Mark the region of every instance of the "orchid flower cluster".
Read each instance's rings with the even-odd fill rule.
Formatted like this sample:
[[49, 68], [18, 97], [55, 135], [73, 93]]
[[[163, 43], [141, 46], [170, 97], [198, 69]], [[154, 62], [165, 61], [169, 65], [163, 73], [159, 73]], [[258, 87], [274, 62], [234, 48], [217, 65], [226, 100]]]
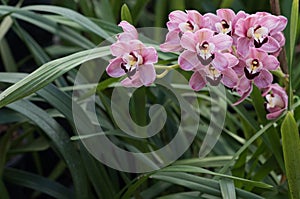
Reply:
[[[190, 86], [193, 90], [198, 91], [208, 84], [215, 86], [221, 83], [228, 88], [238, 93], [241, 97], [234, 105], [241, 103], [244, 99], [248, 97], [252, 91], [254, 84], [262, 91], [262, 96], [266, 98], [267, 119], [276, 119], [287, 107], [287, 95], [284, 89], [277, 84], [273, 84], [273, 76], [271, 72], [278, 69], [280, 64], [277, 57], [285, 43], [285, 38], [282, 32], [287, 24], [287, 19], [282, 16], [275, 16], [266, 12], [258, 12], [254, 14], [248, 14], [243, 11], [236, 13], [230, 9], [218, 9], [215, 14], [209, 13], [202, 15], [197, 11], [193, 10], [181, 11], [174, 11], [169, 14], [169, 20], [167, 23], [168, 32], [164, 43], [160, 45], [161, 52], [173, 52], [180, 53], [178, 60], [179, 67], [183, 70], [193, 72], [189, 82]], [[156, 50], [152, 47], [148, 47], [139, 40], [137, 30], [126, 21], [122, 21], [119, 25], [124, 31], [117, 36], [117, 41], [110, 47], [112, 55], [116, 57], [110, 61], [106, 71], [110, 76], [115, 77], [128, 76], [120, 83], [124, 86], [131, 87], [150, 86], [156, 79], [155, 64], [158, 60], [158, 56]]]

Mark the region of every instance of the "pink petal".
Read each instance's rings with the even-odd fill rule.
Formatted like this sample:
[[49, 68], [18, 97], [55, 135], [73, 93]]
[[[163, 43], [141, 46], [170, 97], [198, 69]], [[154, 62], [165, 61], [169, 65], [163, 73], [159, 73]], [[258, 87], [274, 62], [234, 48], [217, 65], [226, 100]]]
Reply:
[[269, 36], [268, 39], [268, 41], [259, 48], [265, 51], [265, 52], [269, 52], [270, 53], [278, 51], [280, 48], [280, 46], [277, 40], [272, 37]]
[[187, 10], [186, 13], [187, 11], [188, 20], [192, 21], [197, 25], [200, 27], [204, 27], [206, 25], [202, 22], [204, 22], [204, 18], [203, 17], [198, 11], [194, 10]]
[[[122, 38], [122, 33], [120, 34], [120, 38], [118, 39], [125, 41], [127, 41], [124, 39], [138, 39], [138, 35], [137, 31], [134, 26], [131, 25], [131, 24], [126, 21], [121, 21], [119, 24], [120, 28], [121, 26], [123, 30], [125, 33], [129, 33], [127, 34], [124, 34], [124, 35]], [[124, 37], [125, 35], [126, 35], [126, 37]]]
[[251, 40], [245, 37], [242, 38], [242, 37], [238, 39], [237, 42], [237, 52], [240, 56], [245, 57], [246, 57], [249, 51], [249, 47], [253, 46], [251, 44]]
[[198, 60], [197, 55], [196, 53], [192, 51], [187, 50], [180, 54], [180, 55], [178, 59], [178, 64], [179, 62], [180, 68], [182, 68], [184, 70], [189, 71], [193, 69], [198, 65], [200, 61]]
[[280, 46], [284, 46], [285, 44], [285, 37], [282, 32], [279, 32], [271, 36], [279, 43]]
[[276, 70], [279, 66], [280, 63], [279, 62], [276, 57], [272, 55], [268, 55], [266, 59], [261, 60], [265, 69], [272, 70]]
[[161, 44], [160, 47], [161, 51], [166, 52], [177, 52], [182, 50], [182, 48], [180, 44], [180, 41], [179, 32], [175, 31], [171, 31], [167, 33], [166, 38], [166, 39], [165, 43]]
[[227, 35], [223, 34], [219, 34], [214, 36], [208, 41], [214, 43], [216, 48], [214, 49], [217, 50], [221, 50], [219, 51], [230, 49], [232, 45], [233, 41], [231, 37]]
[[225, 70], [228, 66], [228, 62], [227, 58], [224, 54], [217, 52], [213, 54], [215, 55], [215, 57], [212, 62], [212, 65], [217, 69], [220, 71], [221, 71]]
[[255, 78], [254, 77], [254, 82], [257, 87], [261, 89], [264, 88], [268, 87], [272, 82], [273, 81], [273, 77], [271, 73], [268, 71], [264, 69], [262, 70], [261, 70], [259, 75]]
[[125, 54], [130, 52], [128, 48], [128, 44], [127, 43], [118, 41], [118, 42], [115, 43], [110, 46], [110, 49], [113, 56], [115, 56], [119, 57], [124, 55]]
[[235, 15], [235, 13], [230, 9], [218, 9], [216, 12], [218, 16], [222, 19], [226, 20], [228, 23], [234, 19]]
[[116, 58], [111, 60], [110, 61], [110, 62], [107, 68], [106, 69], [107, 74], [112, 77], [118, 77], [122, 76], [126, 74], [124, 70], [121, 67], [121, 65], [123, 62], [122, 58]]
[[140, 77], [140, 81], [144, 84], [142, 85], [148, 86], [152, 84], [155, 80], [156, 76], [156, 74], [153, 64], [144, 64], [146, 65], [142, 65], [138, 67], [138, 72]]
[[209, 20], [207, 20], [209, 25], [209, 28], [215, 31], [216, 31], [215, 24], [221, 21], [223, 19], [220, 19], [220, 17], [214, 14], [210, 13], [206, 13], [204, 16], [204, 17]]
[[233, 67], [237, 65], [238, 65], [239, 61], [239, 59], [235, 56], [230, 53], [223, 53], [224, 56], [226, 56], [228, 63], [228, 67]]
[[236, 106], [238, 105], [242, 102], [249, 96], [252, 91], [253, 88], [252, 83], [250, 87], [246, 92], [244, 92], [240, 99], [236, 102], [231, 105]]
[[196, 41], [194, 39], [194, 34], [191, 32], [187, 32], [186, 33], [185, 32], [181, 38], [181, 39], [180, 43], [182, 47], [188, 50], [196, 52]]
[[195, 37], [196, 43], [200, 43], [200, 45], [203, 41], [207, 41], [213, 37], [214, 33], [212, 30], [205, 28], [203, 28], [195, 32]]
[[285, 109], [281, 109], [275, 112], [269, 113], [266, 115], [266, 117], [268, 120], [272, 120], [277, 118], [281, 115], [284, 110]]
[[191, 77], [189, 81], [189, 84], [192, 89], [196, 91], [198, 91], [202, 89], [206, 84], [206, 82], [202, 75], [201, 75], [199, 71], [195, 71]]
[[169, 21], [167, 22], [167, 26], [169, 31], [179, 30], [179, 29], [178, 25], [183, 22], [186, 22], [188, 19], [187, 14], [185, 12], [177, 10], [178, 11], [174, 11], [169, 14]]
[[263, 61], [263, 60], [267, 59], [268, 55], [266, 52], [258, 48], [251, 47], [250, 49], [249, 47], [249, 53], [247, 57], [249, 58], [258, 59], [259, 61]]
[[236, 86], [238, 82], [238, 77], [234, 70], [230, 68], [225, 69], [227, 70], [222, 71], [223, 76], [222, 80], [221, 80], [224, 85], [230, 88], [232, 88]]
[[139, 73], [136, 73], [133, 77], [132, 75], [130, 80], [128, 77], [122, 81], [121, 80], [121, 85], [125, 87], [141, 87], [143, 84], [140, 79]]
[[145, 47], [147, 48], [143, 48], [141, 51], [141, 54], [143, 58], [143, 64], [152, 64], [157, 62], [158, 61], [158, 57], [157, 52], [155, 49], [156, 48], [150, 47]]

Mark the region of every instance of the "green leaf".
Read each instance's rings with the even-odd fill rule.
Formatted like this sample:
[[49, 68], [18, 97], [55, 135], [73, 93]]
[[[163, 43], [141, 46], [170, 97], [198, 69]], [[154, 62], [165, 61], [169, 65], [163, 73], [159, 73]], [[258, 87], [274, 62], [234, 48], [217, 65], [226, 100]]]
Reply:
[[236, 199], [236, 195], [234, 183], [232, 180], [226, 179], [221, 179], [220, 181], [220, 185], [222, 196], [223, 199]]
[[87, 39], [75, 31], [63, 26], [60, 26], [56, 23], [44, 17], [40, 14], [33, 13], [33, 12], [14, 7], [8, 6], [0, 6], [0, 14], [4, 15], [11, 14], [11, 18], [16, 18], [27, 22], [37, 26], [58, 36], [79, 46], [86, 49], [93, 48], [95, 45]]
[[74, 198], [74, 196], [70, 190], [58, 183], [50, 180], [41, 176], [31, 173], [23, 171], [17, 169], [7, 168], [4, 173], [4, 180], [17, 185], [22, 186], [36, 190], [44, 193], [55, 198], [59, 198], [64, 199]]
[[272, 186], [264, 183], [262, 182], [251, 181], [251, 180], [241, 178], [229, 175], [227, 175], [211, 171], [199, 167], [183, 165], [178, 165], [174, 166], [170, 166], [165, 168], [160, 171], [163, 172], [187, 172], [198, 173], [202, 173], [216, 176], [223, 177], [229, 179], [235, 180], [245, 183], [243, 184], [247, 184], [262, 188], [272, 188]]
[[54, 60], [47, 63], [43, 65], [26, 77], [10, 87], [4, 91], [0, 95], [0, 108], [12, 102], [25, 97], [35, 92], [44, 87], [65, 73], [79, 65], [89, 60], [90, 60], [111, 54], [110, 53], [107, 46], [94, 49], [84, 51], [73, 54], [66, 57]]
[[87, 180], [85, 171], [84, 170], [81, 159], [74, 145], [70, 142], [70, 138], [63, 128], [52, 118], [43, 110], [32, 103], [28, 101], [24, 100], [20, 100], [20, 101], [7, 105], [7, 107], [16, 111], [20, 113], [25, 116], [32, 121], [43, 130], [43, 131], [52, 141], [53, 146], [54, 146], [61, 156], [65, 161], [69, 169], [73, 179], [76, 196], [82, 198], [88, 198]]
[[49, 141], [43, 137], [39, 137], [41, 138], [36, 139], [32, 142], [24, 146], [23, 146], [9, 150], [9, 153], [22, 153], [29, 152], [42, 151], [48, 149], [50, 146]]
[[291, 11], [290, 24], [290, 43], [289, 64], [289, 80], [290, 78], [289, 85], [289, 109], [290, 111], [292, 106], [293, 100], [293, 91], [292, 84], [293, 68], [294, 50], [296, 41], [297, 33], [298, 20], [299, 10], [299, 0], [293, 0]]
[[31, 10], [38, 11], [54, 13], [60, 15], [64, 16], [76, 22], [87, 29], [91, 31], [102, 38], [114, 42], [109, 34], [96, 24], [94, 23], [86, 17], [74, 11], [69, 9], [56, 6], [49, 6], [40, 5], [36, 5], [32, 6], [22, 7], [26, 10]]
[[10, 72], [16, 72], [18, 70], [17, 65], [12, 54], [10, 47], [8, 43], [5, 38], [2, 38], [1, 42], [0, 40], [0, 44], [1, 58], [2, 58], [5, 69], [5, 71]]
[[8, 131], [4, 134], [5, 135], [1, 137], [0, 142], [0, 155], [1, 153], [0, 160], [0, 180], [3, 173], [3, 169], [5, 168], [7, 153], [10, 147], [11, 143], [11, 133], [12, 132]]
[[0, 180], [0, 188], [1, 198], [5, 199], [9, 199], [10, 198], [7, 190], [4, 183], [3, 182], [1, 178]]
[[133, 22], [131, 14], [129, 9], [127, 5], [126, 4], [123, 4], [122, 8], [121, 6], [121, 20], [124, 20], [130, 23], [131, 24], [133, 24]]
[[284, 157], [284, 160], [286, 169], [286, 173], [288, 181], [289, 188], [292, 198], [293, 199], [300, 199], [300, 172], [299, 168], [300, 162], [300, 148], [299, 133], [297, 124], [291, 112], [288, 112], [283, 122], [281, 127], [282, 141]]

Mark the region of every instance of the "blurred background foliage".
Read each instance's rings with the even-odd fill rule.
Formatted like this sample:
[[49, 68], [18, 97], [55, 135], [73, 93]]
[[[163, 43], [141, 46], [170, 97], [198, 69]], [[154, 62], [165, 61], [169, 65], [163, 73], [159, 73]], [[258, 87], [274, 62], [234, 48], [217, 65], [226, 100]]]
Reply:
[[[12, 99], [0, 112], [0, 198], [119, 198], [158, 198], [165, 199], [188, 198], [244, 198], [289, 198], [282, 151], [279, 125], [282, 120], [269, 122], [264, 119], [263, 101], [258, 90], [251, 99], [258, 99], [252, 103], [247, 102], [235, 107], [228, 106], [226, 121], [221, 137], [212, 152], [203, 159], [198, 159], [198, 152], [209, 123], [212, 103], [207, 99], [208, 94], [207, 89], [199, 92], [201, 122], [198, 134], [190, 148], [180, 159], [166, 169], [146, 174], [133, 174], [122, 172], [106, 167], [91, 156], [77, 139], [71, 140], [76, 134], [72, 113], [72, 87], [77, 70], [76, 58], [80, 54], [74, 54], [82, 51], [82, 55], [90, 55], [89, 49], [93, 49], [109, 35], [114, 35], [122, 31], [117, 25], [121, 19], [121, 9], [124, 4], [128, 5], [133, 24], [139, 27], [166, 27], [169, 13], [174, 10], [196, 9], [201, 13], [214, 12], [219, 8], [230, 8], [236, 11], [243, 10], [249, 13], [260, 11], [270, 11], [270, 1], [221, 0], [129, 0], [125, 1], [117, 0], [19, 0], [1, 0], [0, 13], [1, 18], [0, 33], [0, 50], [1, 54], [0, 75], [0, 87], [2, 91], [37, 69], [41, 76], [24, 80], [20, 87], [13, 92]], [[111, 114], [109, 101], [112, 89], [111, 84], [117, 81], [104, 76], [97, 90], [97, 95], [101, 101], [97, 106], [97, 111], [109, 135], [119, 146], [131, 151], [147, 151], [150, 147], [161, 147], [173, 138], [177, 127], [180, 111], [177, 103], [172, 100], [174, 96], [163, 89], [139, 88], [130, 103], [132, 118], [140, 125], [146, 124], [150, 119], [146, 117], [149, 105], [160, 104], [165, 106], [168, 116], [167, 123], [159, 136], [144, 140], [133, 139], [118, 129]], [[295, 48], [296, 53], [293, 68], [293, 88], [298, 96], [300, 90], [299, 41]], [[280, 0], [282, 14], [290, 19], [292, 0]], [[55, 71], [55, 63], [49, 61], [64, 57], [65, 71]], [[174, 59], [174, 55], [160, 56], [162, 63], [171, 63]], [[287, 42], [287, 54], [289, 57], [289, 26], [285, 31]], [[300, 110], [296, 107], [294, 116], [299, 127]], [[238, 98], [228, 93], [228, 103], [233, 102]], [[42, 68], [51, 68], [49, 73]], [[63, 10], [49, 5], [63, 7]], [[9, 103], [17, 99], [22, 99], [13, 103]], [[105, 48], [101, 53], [106, 53]], [[36, 5], [46, 5], [41, 7]]]

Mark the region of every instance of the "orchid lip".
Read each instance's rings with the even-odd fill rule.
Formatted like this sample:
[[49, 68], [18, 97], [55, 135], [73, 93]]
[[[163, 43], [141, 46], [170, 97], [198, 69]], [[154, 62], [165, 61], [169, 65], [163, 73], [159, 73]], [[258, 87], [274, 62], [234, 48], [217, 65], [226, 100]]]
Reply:
[[206, 65], [210, 64], [215, 57], [213, 53], [210, 53], [213, 51], [214, 47], [214, 45], [211, 45], [207, 42], [205, 41], [200, 45], [198, 42], [196, 46], [197, 52], [197, 56], [202, 65], [203, 65], [207, 66]]
[[257, 72], [253, 73], [248, 71], [247, 67], [244, 67], [245, 76], [250, 80], [252, 80], [260, 74], [260, 72]]
[[201, 64], [205, 66], [210, 64], [213, 60], [215, 56], [214, 55], [213, 53], [211, 56], [206, 59], [204, 59], [199, 55], [197, 55], [197, 57], [201, 63]]
[[230, 21], [229, 25], [227, 21], [223, 19], [221, 22], [215, 24], [216, 29], [217, 27], [218, 32], [225, 34], [231, 35], [232, 27], [231, 28], [231, 23]]
[[206, 75], [206, 79], [210, 84], [212, 86], [217, 86], [220, 82], [223, 76], [222, 73], [221, 75], [213, 79], [211, 77], [207, 76]]

